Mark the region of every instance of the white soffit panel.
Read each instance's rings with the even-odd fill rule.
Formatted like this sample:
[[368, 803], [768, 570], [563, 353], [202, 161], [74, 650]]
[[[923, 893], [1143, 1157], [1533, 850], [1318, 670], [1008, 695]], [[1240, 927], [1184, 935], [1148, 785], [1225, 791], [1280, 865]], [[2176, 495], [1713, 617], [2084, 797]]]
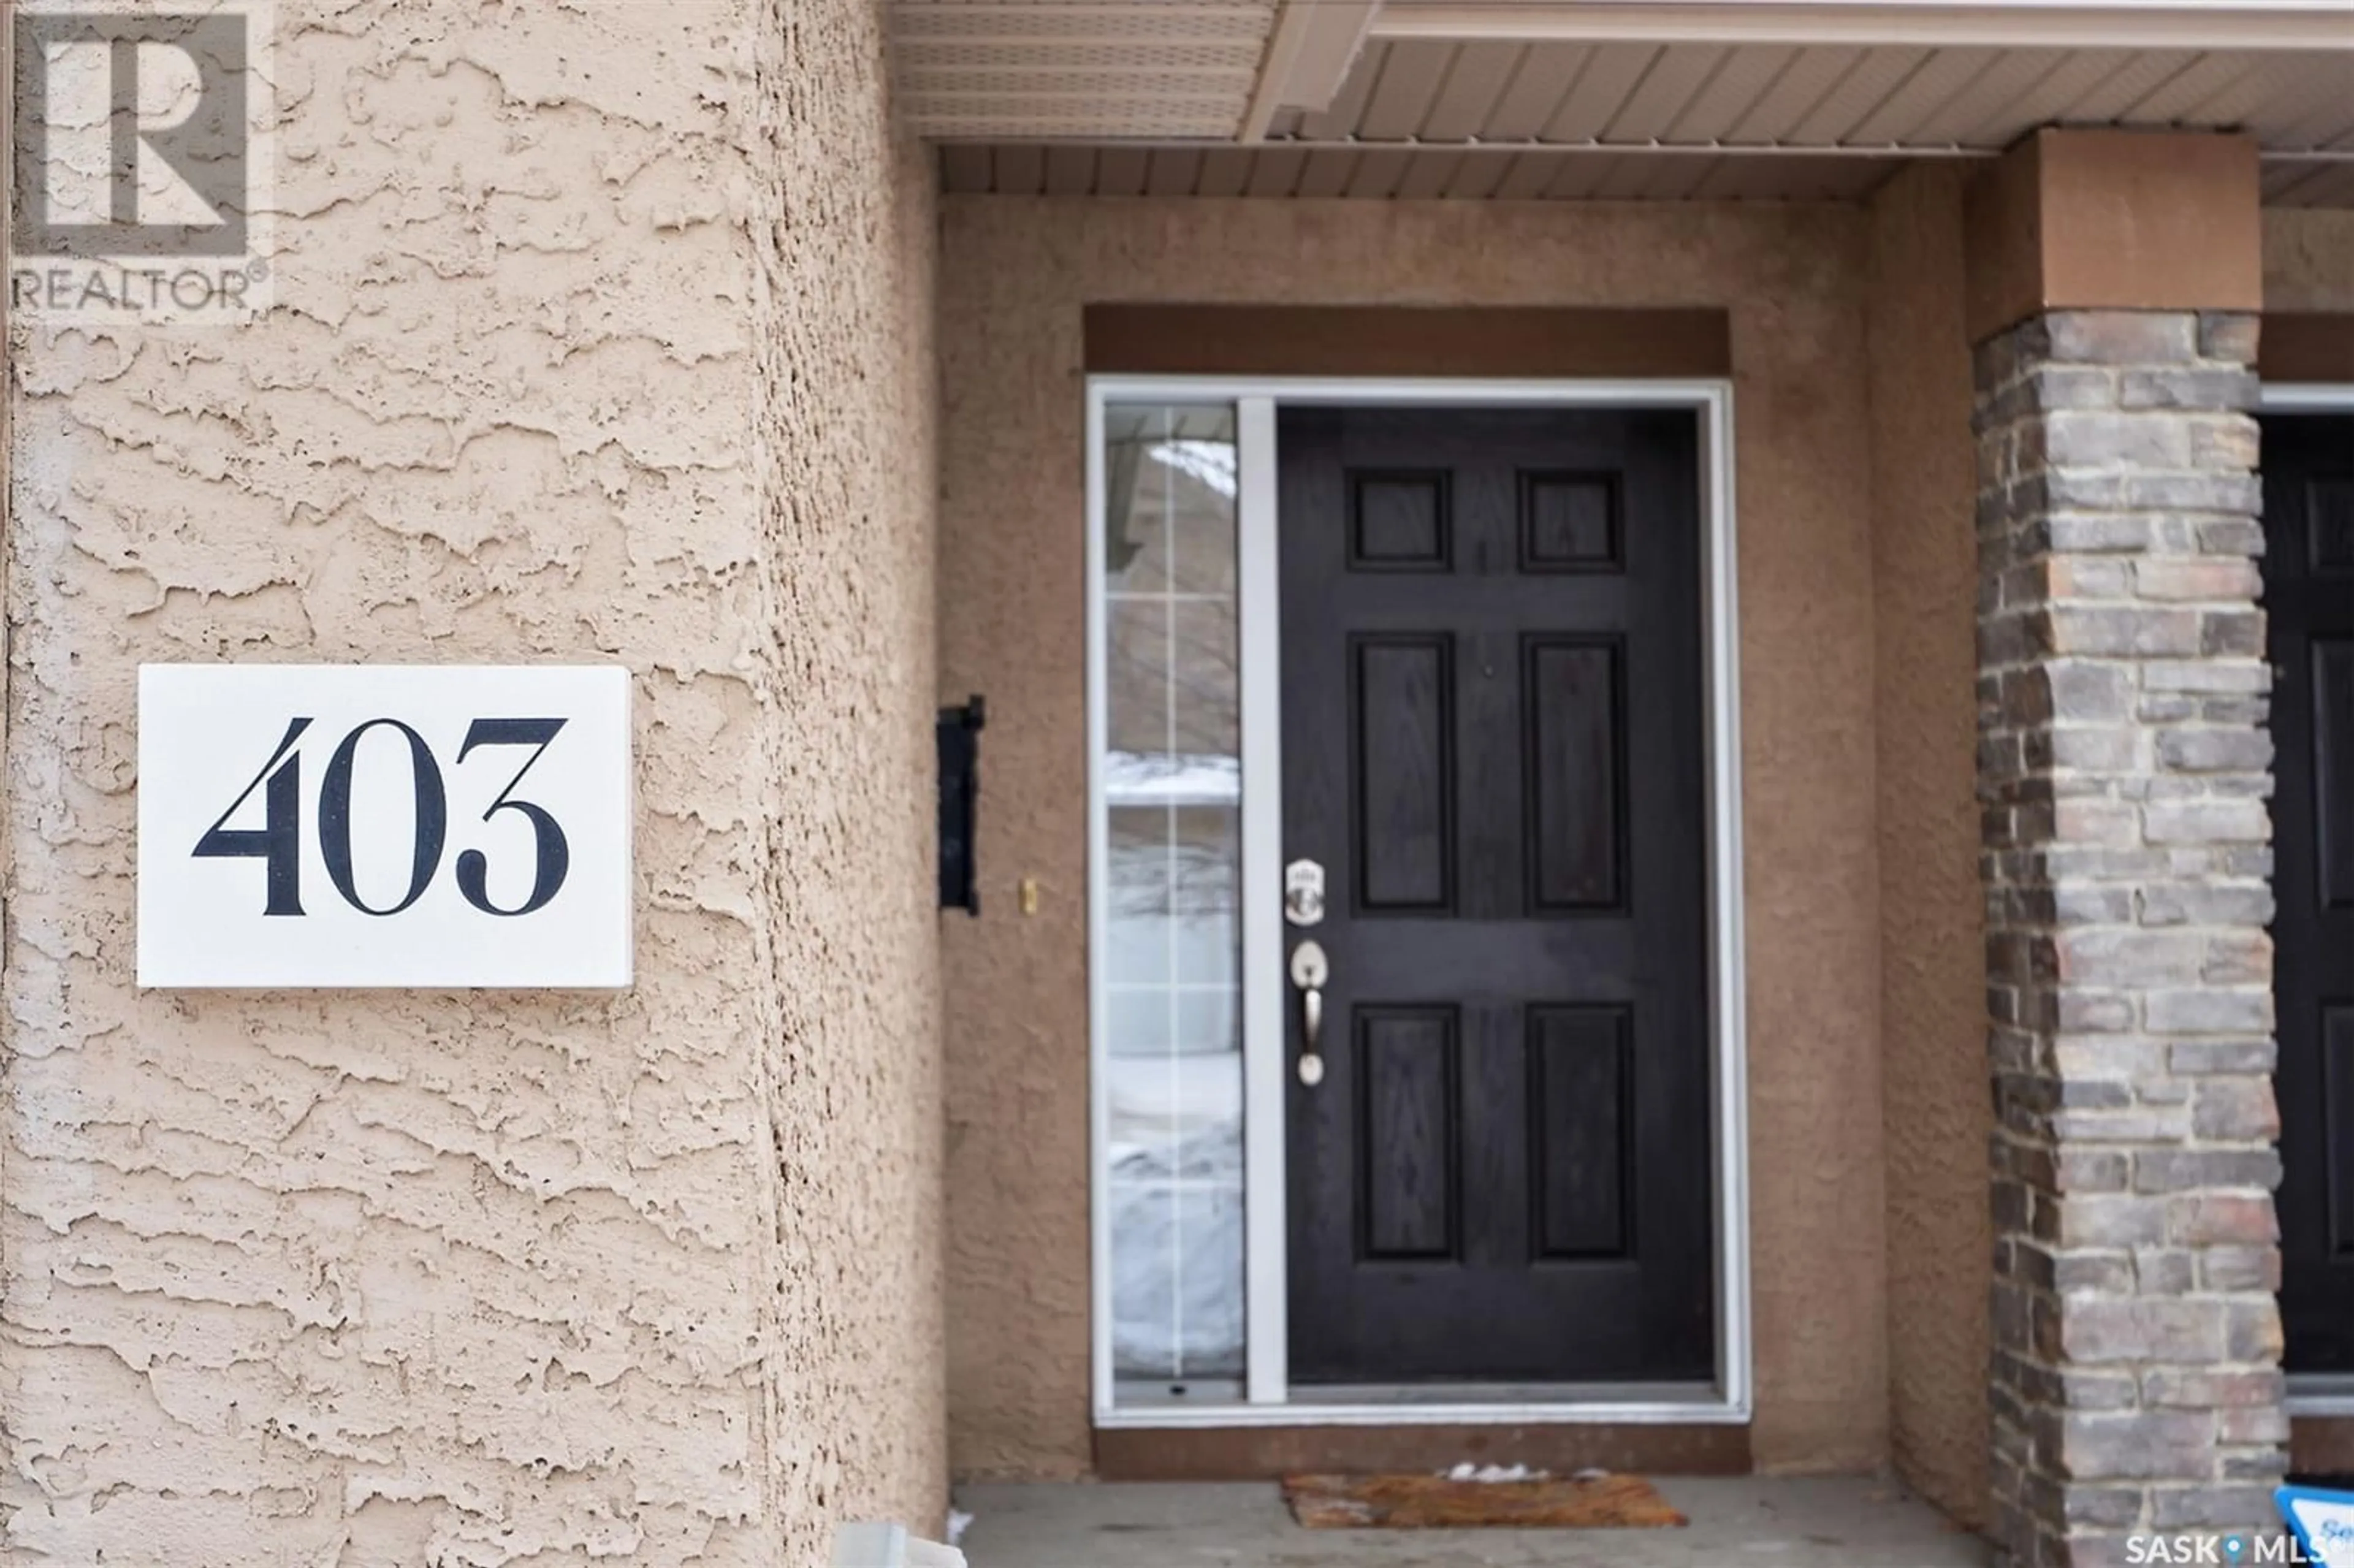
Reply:
[[898, 0], [891, 8], [894, 69], [903, 110], [916, 132], [932, 138], [1233, 138], [1250, 101], [1276, 12], [1275, 0]]
[[[1568, 199], [1840, 201], [1866, 196], [1906, 162], [1908, 154], [1786, 152], [1629, 152], [1585, 148], [1271, 143], [1247, 145], [1065, 145], [954, 143], [941, 149], [942, 189], [956, 194], [1087, 196], [1168, 196], [1279, 197], [1333, 196], [1399, 199]], [[2354, 208], [2354, 158], [2283, 159], [2265, 162], [2263, 190], [2267, 207]]]
[[[2160, 50], [1925, 46], [1497, 43], [1472, 45], [1420, 37], [1376, 40], [1363, 54], [1328, 112], [1303, 120], [1295, 139], [1310, 141], [1590, 144], [1601, 148], [1746, 146], [1884, 151], [1999, 151], [2037, 125], [2059, 123], [2250, 130], [2274, 155], [2354, 149], [2354, 51]], [[1502, 84], [1477, 99], [1450, 92], [1450, 71], [1477, 49], [1482, 80]]]
[[2348, 0], [1387, 0], [1372, 30], [1377, 37], [1718, 42], [1726, 44], [1965, 45], [2021, 47], [2349, 49], [2354, 7]]
[[1107, 196], [1164, 196], [1484, 200], [1853, 200], [1866, 195], [1904, 162], [1897, 155], [1650, 154], [1559, 149], [1265, 143], [1212, 148], [1128, 145], [1047, 149], [1043, 160], [1035, 144], [952, 144], [942, 149], [942, 188], [951, 194]]

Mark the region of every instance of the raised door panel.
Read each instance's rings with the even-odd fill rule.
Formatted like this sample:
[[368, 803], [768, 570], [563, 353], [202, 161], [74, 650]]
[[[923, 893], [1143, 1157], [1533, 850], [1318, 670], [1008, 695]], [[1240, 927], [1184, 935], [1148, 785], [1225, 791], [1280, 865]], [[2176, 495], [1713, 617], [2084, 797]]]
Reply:
[[1531, 912], [1558, 914], [1621, 910], [1625, 906], [1626, 861], [1625, 801], [1626, 753], [1623, 644], [1616, 638], [1542, 636], [1529, 639], [1525, 654], [1523, 735]]
[[2354, 1264], [2354, 1000], [2325, 1006], [2321, 1028], [2325, 1140], [2327, 1152], [2325, 1186], [2328, 1213], [2327, 1229], [2332, 1256]]
[[1365, 1261], [1426, 1261], [1456, 1257], [1459, 1252], [1460, 1048], [1458, 1013], [1451, 1007], [1398, 1007], [1373, 1005], [1358, 1008], [1354, 1022], [1356, 1050], [1359, 1255]]
[[1560, 1261], [1627, 1256], [1631, 1234], [1631, 1018], [1622, 1007], [1538, 1006], [1528, 1012], [1528, 1042], [1532, 1251], [1538, 1258]]
[[1432, 913], [1451, 908], [1454, 895], [1454, 691], [1451, 641], [1444, 635], [1360, 636], [1352, 642], [1353, 672], [1352, 788], [1359, 911], [1371, 914]]
[[2313, 772], [2319, 901], [2325, 911], [2354, 910], [2354, 637], [2317, 638], [2312, 644], [2313, 692]]

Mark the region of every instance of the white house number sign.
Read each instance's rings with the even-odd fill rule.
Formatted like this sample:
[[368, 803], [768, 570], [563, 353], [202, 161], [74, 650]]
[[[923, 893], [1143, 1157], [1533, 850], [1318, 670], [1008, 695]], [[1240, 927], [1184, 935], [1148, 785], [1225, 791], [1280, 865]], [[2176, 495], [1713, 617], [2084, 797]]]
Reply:
[[467, 667], [144, 665], [139, 673], [137, 981], [143, 987], [623, 987], [631, 981], [631, 808], [629, 674], [618, 667]]

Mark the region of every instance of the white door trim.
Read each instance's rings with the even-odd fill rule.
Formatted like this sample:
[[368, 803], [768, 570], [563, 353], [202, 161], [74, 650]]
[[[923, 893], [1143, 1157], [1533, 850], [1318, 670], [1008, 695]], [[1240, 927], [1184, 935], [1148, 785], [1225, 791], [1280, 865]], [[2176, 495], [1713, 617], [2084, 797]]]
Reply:
[[1286, 1061], [1282, 1048], [1253, 1050], [1252, 1043], [1285, 1039], [1287, 999], [1283, 960], [1280, 681], [1266, 675], [1281, 668], [1275, 400], [1265, 394], [1237, 399], [1237, 610], [1243, 758], [1241, 970], [1245, 1049], [1245, 1172], [1246, 1400], [1254, 1408], [1281, 1407], [1288, 1403], [1288, 1204], [1251, 1200], [1254, 1192], [1287, 1192]]
[[[1736, 541], [1732, 390], [1729, 380], [1494, 380], [1091, 376], [1086, 384], [1087, 654], [1088, 741], [1090, 1179], [1094, 1424], [1106, 1428], [1334, 1425], [1746, 1423], [1752, 1393]], [[1284, 995], [1279, 878], [1281, 815], [1280, 641], [1277, 608], [1275, 410], [1284, 403], [1427, 407], [1689, 408], [1700, 415], [1708, 792], [1717, 1374], [1713, 1383], [1670, 1388], [1500, 1390], [1497, 1402], [1440, 1403], [1387, 1398], [1293, 1400], [1287, 1378]], [[1234, 403], [1237, 411], [1238, 604], [1242, 745], [1243, 964], [1246, 1379], [1237, 1399], [1204, 1390], [1199, 1403], [1116, 1405], [1113, 1376], [1107, 1019], [1103, 978], [1108, 859], [1104, 766], [1107, 741], [1103, 440], [1106, 405], [1115, 402]]]

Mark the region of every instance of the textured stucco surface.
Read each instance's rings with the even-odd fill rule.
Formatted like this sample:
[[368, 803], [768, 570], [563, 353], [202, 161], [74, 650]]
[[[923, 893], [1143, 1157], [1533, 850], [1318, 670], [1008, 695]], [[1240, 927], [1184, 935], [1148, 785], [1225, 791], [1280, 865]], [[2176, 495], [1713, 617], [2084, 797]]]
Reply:
[[[1862, 306], [1867, 228], [1855, 208], [951, 198], [942, 203], [942, 693], [990, 695], [980, 849], [986, 915], [948, 930], [951, 1460], [971, 1476], [1069, 1477], [1089, 1465], [1081, 305], [1093, 300], [1723, 306], [1730, 310], [1736, 375], [1756, 1386], [1755, 1456], [1766, 1468], [1863, 1467], [1884, 1457], [1887, 1424], [1880, 1052], [1880, 891], [1874, 835], [1872, 560]], [[1038, 914], [1023, 917], [1012, 893], [1023, 875], [1040, 882]]]
[[[871, 0], [578, 6], [281, 0], [280, 310], [249, 329], [14, 336], [11, 383], [5, 1242], [5, 1553], [10, 1562], [126, 1564], [814, 1563], [844, 1512], [936, 1523], [943, 1500], [936, 921], [928, 907], [932, 649], [929, 164], [893, 135]], [[138, 994], [132, 987], [134, 667], [142, 661], [622, 662], [636, 673], [638, 981], [628, 994]]]
[[2264, 306], [2267, 311], [2354, 312], [2354, 211], [2315, 209], [2267, 209], [2264, 214]]
[[1985, 1520], [1988, 1483], [1988, 1309], [1991, 1235], [1986, 1154], [1991, 1126], [1985, 1043], [1983, 905], [1978, 865], [1975, 454], [1970, 424], [1974, 384], [1964, 312], [1963, 170], [1924, 164], [1893, 180], [1870, 204], [1871, 248], [1867, 304], [1872, 433], [1883, 1095], [1886, 1156], [1891, 1446], [1907, 1478], [1950, 1513], [1974, 1524]]

